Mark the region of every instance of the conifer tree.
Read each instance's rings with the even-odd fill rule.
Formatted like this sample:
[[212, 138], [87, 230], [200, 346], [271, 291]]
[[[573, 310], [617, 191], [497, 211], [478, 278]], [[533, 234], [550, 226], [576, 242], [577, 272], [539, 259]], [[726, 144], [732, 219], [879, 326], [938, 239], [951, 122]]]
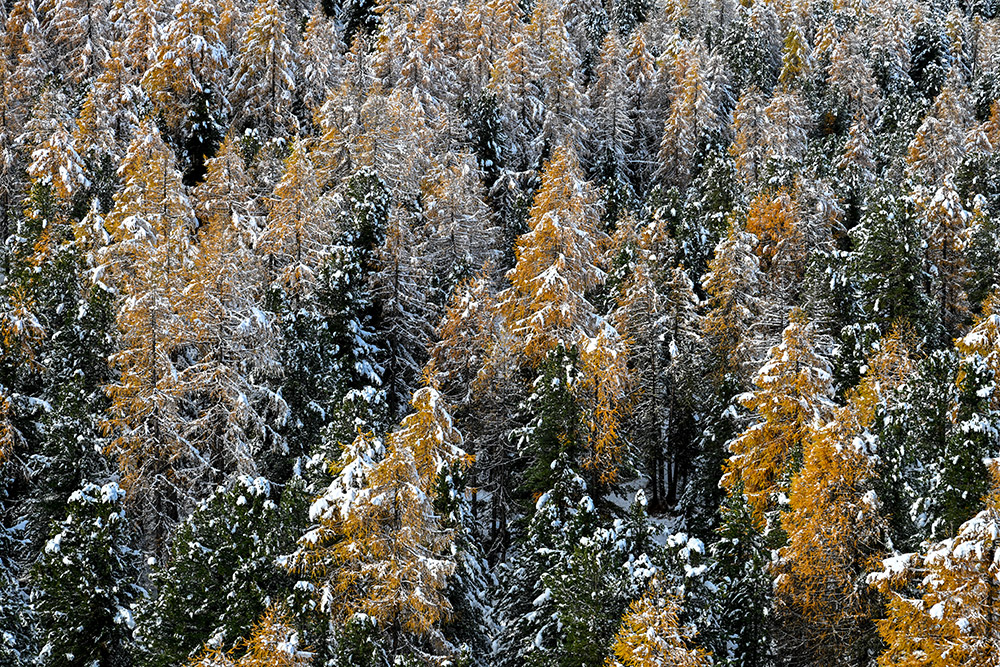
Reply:
[[287, 609], [278, 602], [270, 605], [253, 625], [248, 636], [237, 646], [227, 652], [218, 646], [207, 647], [185, 664], [189, 667], [306, 667], [312, 663], [315, 654], [302, 645], [299, 632], [295, 629], [293, 618]]
[[124, 493], [114, 482], [100, 486], [88, 482], [68, 498], [66, 519], [55, 525], [52, 535], [31, 572], [35, 596], [33, 603], [39, 615], [39, 632], [43, 640], [38, 659], [42, 665], [111, 664], [128, 661], [131, 651], [132, 606], [144, 592], [138, 585], [137, 552], [130, 546], [131, 535], [123, 505]]
[[268, 223], [257, 242], [258, 251], [264, 255], [266, 268], [269, 278], [293, 299], [306, 297], [317, 288], [319, 264], [332, 238], [325, 208], [327, 204], [321, 198], [314, 165], [306, 141], [300, 139], [295, 142], [286, 163], [284, 175], [274, 191], [273, 202], [269, 212]]
[[585, 293], [603, 282], [604, 272], [600, 265], [600, 254], [607, 237], [597, 229], [597, 213], [593, 190], [583, 179], [575, 152], [569, 148], [561, 148], [556, 151], [543, 172], [541, 185], [530, 212], [529, 224], [531, 231], [519, 238], [516, 245], [517, 263], [507, 274], [512, 286], [500, 296], [503, 310], [528, 358], [536, 363], [558, 345], [571, 346], [583, 335], [596, 331], [597, 313]]
[[109, 450], [117, 457], [124, 487], [131, 493], [129, 501], [149, 531], [153, 551], [162, 553], [167, 540], [167, 526], [179, 517], [179, 492], [192, 480], [184, 480], [180, 472], [187, 447], [183, 436], [182, 391], [178, 373], [185, 366], [190, 334], [180, 310], [186, 275], [193, 263], [191, 236], [195, 218], [172, 153], [150, 120], [140, 127], [119, 170], [124, 185], [106, 222], [112, 242], [99, 254], [108, 278], [119, 294], [118, 326], [122, 334], [119, 350], [109, 360], [119, 375], [106, 389], [112, 401], [107, 427], [114, 437]]
[[283, 7], [277, 0], [259, 0], [256, 4], [242, 41], [230, 84], [230, 100], [233, 106], [233, 122], [237, 129], [257, 129], [263, 137], [293, 135], [298, 128], [298, 120], [292, 109], [297, 85], [298, 67], [292, 36], [288, 34], [289, 23]]
[[613, 658], [608, 659], [608, 667], [664, 667], [668, 665], [682, 667], [700, 667], [712, 664], [711, 655], [702, 650], [691, 646], [693, 632], [680, 622], [681, 607], [677, 599], [659, 591], [660, 587], [654, 579], [646, 596], [631, 603], [628, 611], [622, 619], [622, 625], [612, 645]]
[[803, 652], [809, 659], [823, 662], [864, 659], [873, 649], [874, 618], [878, 615], [877, 601], [863, 580], [887, 549], [887, 527], [880, 500], [874, 489], [875, 475], [870, 447], [870, 429], [886, 394], [912, 371], [902, 332], [896, 331], [881, 339], [878, 350], [867, 361], [867, 373], [829, 423], [814, 431], [805, 446], [802, 468], [792, 481], [788, 511], [782, 515], [782, 527], [789, 538], [775, 565], [775, 607], [782, 624], [781, 644]]
[[150, 665], [176, 665], [193, 656], [203, 643], [211, 641], [217, 648], [231, 649], [238, 647], [247, 630], [271, 601], [282, 599], [290, 593], [293, 582], [287, 573], [275, 567], [275, 560], [292, 550], [304, 522], [307, 502], [303, 480], [297, 478], [281, 490], [264, 478], [239, 475], [229, 488], [219, 487], [195, 509], [173, 534], [170, 559], [158, 564], [149, 575], [157, 594], [140, 604], [137, 611], [136, 634]]
[[719, 382], [735, 383], [738, 388], [746, 374], [746, 364], [754, 362], [752, 348], [754, 331], [760, 306], [760, 287], [762, 278], [758, 259], [753, 250], [757, 240], [733, 219], [730, 225], [727, 237], [719, 242], [714, 259], [709, 264], [709, 273], [702, 278], [703, 287], [709, 296], [707, 304], [708, 311], [703, 321], [703, 326]]
[[60, 49], [63, 54], [61, 61], [67, 77], [71, 82], [78, 84], [97, 77], [103, 62], [107, 59], [109, 47], [108, 43], [110, 26], [108, 22], [109, 2], [94, 0], [57, 0], [53, 6], [48, 28], [52, 40]]
[[800, 466], [806, 443], [815, 429], [824, 424], [832, 411], [832, 378], [829, 363], [818, 354], [817, 330], [801, 310], [793, 310], [780, 344], [772, 348], [768, 358], [753, 380], [757, 389], [740, 396], [741, 404], [758, 415], [760, 420], [742, 432], [730, 445], [731, 456], [727, 462], [722, 484], [732, 493], [742, 493], [746, 498], [758, 527], [776, 528], [775, 510], [780, 506], [781, 498], [790, 492], [791, 481]]
[[370, 434], [361, 434], [341, 457], [342, 469], [325, 494], [314, 503], [309, 513], [320, 524], [300, 539], [300, 548], [288, 564], [318, 584], [323, 610], [344, 622], [359, 612], [369, 616], [387, 635], [389, 660], [417, 647], [425, 638], [439, 636], [440, 624], [453, 612], [444, 590], [455, 568], [454, 529], [445, 527], [434, 509], [434, 492], [442, 472], [465, 464], [466, 455], [461, 448], [462, 440], [436, 390], [426, 387], [415, 392], [412, 404], [416, 412], [404, 419], [398, 430], [387, 435], [384, 444], [373, 439]]
[[544, 108], [542, 100], [543, 92], [537, 80], [537, 72], [540, 66], [537, 55], [523, 29], [513, 31], [510, 42], [492, 70], [488, 90], [494, 94], [500, 106], [508, 110], [504, 115], [504, 131], [509, 140], [512, 154], [506, 159], [512, 170], [519, 171], [534, 166], [538, 153], [535, 138], [541, 127]]
[[205, 157], [213, 153], [222, 134], [222, 125], [228, 111], [226, 93], [227, 77], [230, 57], [222, 41], [217, 28], [219, 17], [213, 3], [202, 0], [184, 0], [175, 7], [172, 20], [166, 25], [161, 43], [149, 68], [142, 77], [142, 83], [156, 111], [183, 152], [180, 157], [185, 164], [193, 164], [199, 173]]
[[[969, 664], [996, 665], [999, 645], [992, 621], [997, 613], [996, 564], [998, 518], [997, 493], [998, 474], [995, 461], [992, 466], [993, 487], [985, 499], [985, 508], [961, 526], [955, 536], [929, 545], [924, 553], [915, 555], [909, 564], [899, 557], [887, 562], [886, 571], [873, 577], [875, 584], [889, 595], [888, 617], [879, 622], [879, 632], [887, 646], [878, 663], [889, 667], [918, 664], [949, 665]], [[899, 579], [916, 579], [920, 573], [920, 587], [915, 597], [891, 590]]]
[[693, 177], [702, 142], [712, 131], [717, 129], [719, 122], [702, 65], [701, 55], [695, 48], [681, 50], [677, 57], [674, 87], [669, 115], [666, 119], [660, 149], [661, 177], [664, 184], [686, 187]]
[[848, 270], [859, 291], [858, 301], [867, 321], [876, 323], [886, 331], [895, 320], [906, 319], [919, 331], [932, 332], [930, 321], [933, 305], [927, 290], [921, 254], [921, 241], [919, 221], [911, 202], [890, 184], [881, 184], [872, 192], [869, 205], [859, 225], [851, 231], [853, 246]]

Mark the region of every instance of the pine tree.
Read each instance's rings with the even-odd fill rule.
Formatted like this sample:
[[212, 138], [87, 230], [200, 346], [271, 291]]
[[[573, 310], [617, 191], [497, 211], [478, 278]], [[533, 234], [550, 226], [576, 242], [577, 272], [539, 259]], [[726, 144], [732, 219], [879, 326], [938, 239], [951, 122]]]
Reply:
[[130, 546], [131, 536], [123, 505], [124, 493], [114, 482], [100, 486], [88, 482], [68, 498], [66, 519], [55, 525], [52, 535], [30, 573], [35, 591], [33, 604], [39, 616], [39, 630], [43, 644], [38, 657], [39, 665], [112, 664], [128, 661], [131, 650], [132, 606], [144, 592], [138, 585], [137, 552]]
[[281, 490], [264, 478], [239, 475], [230, 488], [220, 487], [199, 504], [173, 535], [170, 559], [158, 564], [149, 575], [157, 594], [138, 606], [136, 635], [150, 665], [177, 665], [196, 653], [203, 643], [210, 641], [218, 648], [231, 649], [238, 646], [246, 631], [270, 602], [289, 596], [293, 582], [288, 574], [274, 566], [274, 561], [292, 549], [305, 521], [306, 499], [303, 480], [297, 478]]

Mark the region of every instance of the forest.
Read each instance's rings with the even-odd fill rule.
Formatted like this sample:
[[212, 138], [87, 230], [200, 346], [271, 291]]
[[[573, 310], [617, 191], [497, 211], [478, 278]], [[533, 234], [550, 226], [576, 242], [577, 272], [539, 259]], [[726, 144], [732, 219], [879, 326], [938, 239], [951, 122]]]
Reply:
[[0, 667], [1000, 667], [1000, 453], [1000, 0], [0, 0]]

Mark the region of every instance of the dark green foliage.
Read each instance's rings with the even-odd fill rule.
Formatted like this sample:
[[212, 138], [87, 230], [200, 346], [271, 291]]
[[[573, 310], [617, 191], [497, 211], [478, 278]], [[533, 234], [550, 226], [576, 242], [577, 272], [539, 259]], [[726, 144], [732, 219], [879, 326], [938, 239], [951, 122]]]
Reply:
[[577, 376], [577, 353], [575, 349], [567, 351], [560, 346], [550, 353], [533, 384], [533, 391], [526, 404], [533, 418], [520, 436], [520, 451], [527, 463], [520, 491], [524, 496], [532, 501], [540, 494], [553, 488], [553, 465], [562, 455], [567, 463], [579, 471], [579, 463], [575, 460], [580, 453], [582, 436], [579, 410], [569, 388]]
[[180, 664], [210, 639], [231, 648], [249, 629], [270, 603], [285, 599], [292, 592], [293, 578], [275, 563], [279, 557], [292, 551], [296, 540], [305, 528], [308, 498], [301, 478], [295, 478], [279, 492], [265, 479], [240, 476], [229, 489], [220, 489], [198, 507], [190, 517], [178, 527], [173, 537], [169, 562], [161, 564], [149, 575], [156, 594], [141, 610], [138, 617], [138, 636], [144, 651], [142, 662], [147, 665], [167, 667]]
[[771, 641], [772, 582], [768, 572], [771, 559], [771, 550], [766, 542], [772, 542], [772, 548], [782, 541], [782, 535], [772, 535], [769, 539], [759, 533], [754, 524], [749, 507], [740, 496], [731, 496], [725, 500], [721, 508], [721, 523], [717, 540], [711, 550], [712, 559], [708, 575], [717, 587], [712, 596], [712, 606], [716, 609], [718, 623], [712, 634], [715, 645], [711, 647], [719, 664], [747, 667], [763, 667], [774, 664]]
[[858, 294], [858, 301], [866, 321], [877, 324], [884, 334], [897, 321], [906, 321], [921, 335], [934, 339], [933, 304], [928, 292], [928, 278], [924, 275], [922, 264], [924, 245], [920, 224], [912, 202], [893, 186], [883, 182], [875, 191], [858, 227], [850, 231], [853, 247], [849, 271]]
[[88, 483], [68, 498], [66, 520], [54, 525], [52, 535], [31, 571], [32, 600], [38, 619], [39, 665], [61, 666], [97, 665], [115, 667], [130, 665], [130, 637], [133, 624], [131, 607], [145, 592], [138, 585], [138, 553], [131, 546], [131, 536], [123, 506], [124, 494], [114, 482], [103, 486]]

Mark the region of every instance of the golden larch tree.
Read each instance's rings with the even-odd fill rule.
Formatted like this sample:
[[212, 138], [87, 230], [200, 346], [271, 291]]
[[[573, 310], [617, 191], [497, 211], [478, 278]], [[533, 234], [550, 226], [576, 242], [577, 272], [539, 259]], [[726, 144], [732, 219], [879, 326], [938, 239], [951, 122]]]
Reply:
[[500, 295], [502, 309], [528, 358], [537, 364], [559, 344], [569, 347], [577, 343], [582, 336], [596, 333], [598, 318], [595, 308], [587, 297], [587, 292], [603, 283], [602, 252], [608, 237], [597, 228], [599, 216], [594, 189], [584, 178], [575, 152], [570, 148], [558, 148], [543, 170], [542, 182], [529, 213], [530, 231], [519, 238], [515, 248], [517, 263], [507, 274], [511, 287]]
[[[984, 509], [960, 527], [956, 536], [930, 545], [924, 553], [913, 556], [909, 562], [889, 561], [884, 576], [873, 577], [874, 581], [889, 597], [887, 617], [879, 623], [879, 632], [888, 647], [878, 660], [882, 667], [956, 667], [968, 665], [979, 667], [995, 667], [1000, 664], [1000, 466], [995, 459], [991, 464], [994, 488], [986, 498]], [[893, 582], [901, 577], [919, 581], [918, 598], [891, 590]]]
[[757, 421], [741, 433], [730, 445], [731, 456], [726, 463], [722, 484], [730, 494], [742, 492], [749, 504], [759, 528], [763, 529], [770, 514], [779, 508], [779, 497], [789, 494], [792, 478], [801, 464], [805, 444], [815, 430], [825, 423], [833, 411], [831, 366], [819, 353], [816, 328], [801, 309], [791, 311], [788, 325], [782, 335], [782, 342], [772, 348], [768, 358], [754, 379], [755, 390], [740, 395], [739, 402], [756, 416]]
[[393, 657], [405, 648], [409, 637], [437, 637], [438, 624], [453, 613], [444, 590], [455, 567], [453, 551], [454, 531], [444, 525], [432, 506], [440, 472], [470, 462], [461, 447], [462, 440], [438, 391], [427, 386], [414, 393], [412, 404], [415, 410], [381, 443], [370, 434], [361, 434], [345, 451], [340, 462], [341, 470], [327, 492], [314, 503], [310, 514], [319, 524], [300, 540], [300, 548], [287, 563], [292, 569], [316, 581], [322, 607], [342, 622], [361, 612], [370, 617], [390, 636]]
[[606, 662], [606, 667], [708, 667], [713, 664], [711, 655], [699, 648], [691, 647], [694, 631], [680, 622], [681, 605], [676, 597], [660, 590], [662, 586], [654, 579], [648, 592], [641, 598], [632, 602], [622, 619], [622, 624], [611, 645], [611, 653]]
[[838, 664], [854, 660], [867, 653], [874, 635], [874, 620], [880, 612], [878, 598], [865, 582], [866, 575], [875, 569], [887, 548], [887, 523], [874, 487], [876, 476], [868, 434], [887, 393], [904, 381], [913, 370], [903, 332], [897, 329], [880, 341], [877, 351], [866, 361], [867, 372], [829, 423], [815, 430], [805, 444], [803, 467], [792, 481], [788, 510], [782, 514], [782, 527], [789, 538], [774, 566], [776, 612], [783, 631], [782, 643], [818, 664]]
[[107, 280], [119, 293], [118, 325], [121, 335], [119, 350], [109, 360], [119, 377], [106, 389], [112, 403], [106, 427], [113, 436], [109, 449], [117, 457], [124, 487], [128, 489], [130, 501], [141, 503], [143, 517], [149, 524], [157, 553], [165, 546], [167, 526], [178, 517], [178, 489], [186, 485], [179, 477], [178, 466], [188, 450], [182, 432], [180, 366], [185, 361], [184, 352], [190, 341], [190, 326], [180, 307], [195, 253], [191, 243], [195, 220], [173, 152], [166, 145], [151, 120], [141, 124], [119, 171], [124, 184], [105, 223], [112, 240], [99, 254]]

